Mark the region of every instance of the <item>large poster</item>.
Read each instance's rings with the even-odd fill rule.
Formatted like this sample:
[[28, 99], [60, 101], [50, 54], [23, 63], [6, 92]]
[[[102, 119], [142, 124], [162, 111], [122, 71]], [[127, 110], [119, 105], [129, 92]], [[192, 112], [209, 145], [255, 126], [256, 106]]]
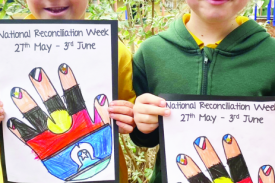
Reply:
[[6, 115], [5, 121], [2, 122], [2, 135], [1, 150], [5, 181], [12, 182], [44, 183], [79, 182], [118, 182], [118, 131], [117, 127], [110, 118], [107, 110], [109, 103], [117, 98], [117, 74], [118, 52], [117, 21], [54, 21], [22, 20], [6, 21], [2, 20], [0, 24], [0, 81], [1, 85], [0, 92], [0, 99], [4, 104]]
[[274, 183], [274, 177], [275, 159], [273, 155], [275, 151], [275, 147], [272, 142], [275, 137], [274, 129], [275, 127], [275, 97], [232, 97], [210, 96], [167, 95], [160, 95], [167, 100], [167, 107], [171, 109], [171, 116], [160, 118], [160, 142], [162, 162], [163, 182], [176, 183], [193, 183], [198, 182], [202, 183], [219, 182], [250, 183], [254, 182], [265, 183]]

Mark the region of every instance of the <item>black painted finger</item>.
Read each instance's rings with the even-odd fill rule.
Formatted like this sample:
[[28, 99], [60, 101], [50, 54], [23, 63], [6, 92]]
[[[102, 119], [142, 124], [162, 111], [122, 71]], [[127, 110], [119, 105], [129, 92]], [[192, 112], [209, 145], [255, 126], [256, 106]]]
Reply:
[[192, 159], [188, 156], [183, 154], [179, 154], [176, 159], [176, 162], [179, 168], [183, 174], [190, 183], [211, 183], [211, 181], [202, 173], [200, 169]]
[[86, 109], [86, 105], [79, 86], [70, 67], [66, 64], [61, 64], [59, 67], [59, 76], [64, 93], [65, 103], [66, 103], [69, 114], [71, 115], [75, 114], [84, 109]]
[[252, 181], [244, 158], [239, 147], [237, 142], [233, 136], [229, 134], [228, 134], [223, 137], [223, 145], [224, 149], [227, 159], [227, 163], [229, 167], [232, 180], [237, 183], [252, 183]]
[[8, 120], [7, 125], [8, 129], [13, 133], [21, 140], [24, 142], [26, 142], [31, 139], [33, 138], [39, 134], [37, 131], [16, 118], [12, 118]]
[[41, 133], [48, 129], [47, 127], [47, 123], [48, 115], [44, 112], [42, 111], [40, 107], [38, 107], [36, 103], [32, 98], [25, 90], [21, 88], [16, 87], [11, 90], [11, 97], [14, 103], [26, 119], [28, 120], [38, 133]]

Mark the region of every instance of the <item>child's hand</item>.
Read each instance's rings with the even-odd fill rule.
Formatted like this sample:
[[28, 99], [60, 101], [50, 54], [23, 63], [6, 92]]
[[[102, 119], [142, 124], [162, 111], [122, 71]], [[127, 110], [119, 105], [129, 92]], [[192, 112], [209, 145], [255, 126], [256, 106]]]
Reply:
[[4, 120], [5, 114], [3, 107], [3, 104], [0, 100], [0, 122], [2, 122]]
[[148, 134], [154, 131], [158, 126], [159, 125], [158, 120], [158, 115], [165, 116], [169, 116], [171, 112], [170, 109], [166, 109], [166, 101], [163, 99], [154, 95], [150, 94], [144, 94], [137, 97], [133, 111], [134, 111], [134, 119], [138, 129], [144, 134]]
[[130, 102], [122, 100], [117, 100], [111, 102], [108, 110], [112, 119], [116, 120], [116, 123], [119, 127], [119, 133], [123, 134], [127, 134], [131, 133], [136, 125], [135, 124], [133, 116], [133, 107], [134, 105]]

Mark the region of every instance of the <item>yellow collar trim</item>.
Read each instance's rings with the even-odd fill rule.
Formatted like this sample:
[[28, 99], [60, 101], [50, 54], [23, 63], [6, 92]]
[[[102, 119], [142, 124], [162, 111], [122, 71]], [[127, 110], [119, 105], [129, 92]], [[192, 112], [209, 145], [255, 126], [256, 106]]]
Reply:
[[[196, 36], [191, 32], [188, 30], [189, 32], [192, 36], [196, 42], [197, 44], [200, 48], [200, 49], [204, 48], [204, 44], [203, 41], [202, 41]], [[236, 22], [240, 25], [241, 25], [250, 19], [247, 17], [242, 16], [238, 16], [236, 19]], [[184, 25], [185, 25], [189, 22], [191, 15], [192, 14], [184, 14], [182, 18]], [[210, 44], [206, 45], [207, 47], [215, 49], [221, 42], [223, 40], [220, 40], [213, 44]]]

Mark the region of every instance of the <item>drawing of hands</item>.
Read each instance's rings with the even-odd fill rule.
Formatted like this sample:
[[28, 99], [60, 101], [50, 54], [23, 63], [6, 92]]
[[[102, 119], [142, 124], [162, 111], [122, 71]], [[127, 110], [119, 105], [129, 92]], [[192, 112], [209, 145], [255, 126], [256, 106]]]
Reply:
[[[211, 144], [206, 137], [201, 137], [197, 138], [194, 142], [194, 146], [196, 150], [207, 169], [214, 183], [252, 183], [248, 169], [243, 156], [237, 142], [233, 136], [228, 134], [223, 137], [223, 145], [229, 168], [231, 177], [230, 177]], [[192, 159], [188, 156], [183, 154], [179, 154], [176, 159], [177, 164], [179, 168], [184, 175], [190, 183], [211, 183], [211, 181], [204, 175], [200, 169]], [[273, 168], [269, 165], [264, 165], [259, 170], [259, 183], [274, 183], [274, 172]]]
[[9, 130], [34, 151], [47, 169], [50, 174], [62, 180], [67, 181], [83, 180], [92, 177], [106, 168], [110, 161], [112, 150], [112, 134], [111, 123], [107, 109], [109, 104], [106, 95], [102, 94], [97, 96], [94, 101], [94, 120], [92, 120], [88, 112], [79, 86], [70, 67], [66, 64], [61, 64], [58, 69], [59, 77], [63, 89], [65, 105], [50, 81], [50, 80], [42, 68], [35, 68], [30, 72], [29, 77], [33, 85], [40, 96], [48, 112], [48, 115], [42, 110], [28, 93], [22, 88], [16, 87], [11, 90], [11, 97], [14, 103], [31, 125], [28, 125], [16, 118], [9, 118], [7, 125]]

